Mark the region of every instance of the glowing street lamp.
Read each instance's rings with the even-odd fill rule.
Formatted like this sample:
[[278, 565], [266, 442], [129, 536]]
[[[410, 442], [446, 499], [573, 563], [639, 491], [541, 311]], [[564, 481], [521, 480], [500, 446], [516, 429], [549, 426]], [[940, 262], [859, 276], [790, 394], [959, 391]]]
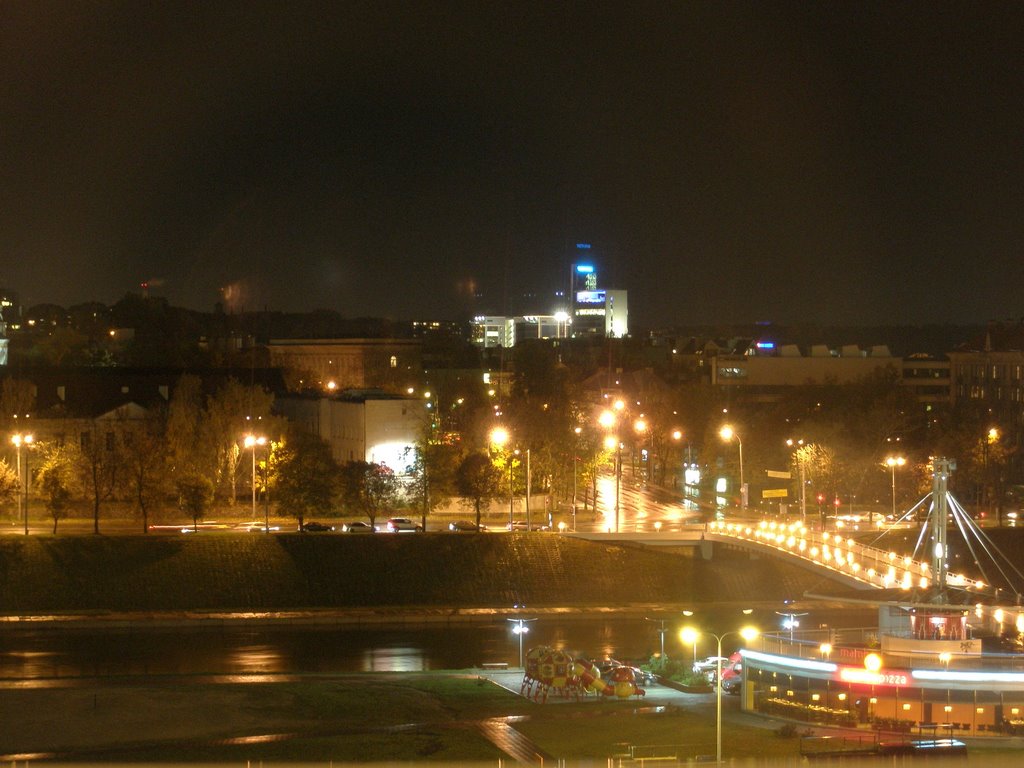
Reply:
[[[756, 627], [748, 626], [736, 631], [726, 632], [720, 635], [713, 633], [705, 633], [716, 639], [717, 643], [716, 684], [716, 761], [719, 766], [722, 762], [722, 686], [721, 682], [722, 672], [722, 643], [725, 638], [731, 636], [739, 636], [749, 643], [758, 637], [759, 631]], [[697, 637], [697, 631], [691, 628], [684, 628], [682, 637]]]
[[892, 514], [893, 520], [895, 520], [896, 508], [895, 470], [897, 466], [901, 467], [905, 465], [906, 459], [901, 456], [891, 456], [886, 458], [885, 465], [891, 469], [892, 483]]
[[529, 632], [529, 628], [525, 623], [537, 620], [535, 618], [509, 618], [506, 620], [512, 623], [512, 630], [513, 634], [517, 635], [519, 640], [519, 667], [523, 668], [524, 664], [523, 645], [523, 637]]
[[[256, 480], [255, 463], [256, 446], [262, 446], [266, 445], [267, 441], [266, 437], [249, 434], [244, 437], [244, 446], [252, 451], [252, 473], [251, 478], [252, 500], [252, 519], [255, 520], [256, 512]], [[269, 510], [265, 508], [265, 525], [264, 532], [269, 534]]]
[[621, 481], [621, 443], [617, 436], [609, 435], [605, 437], [603, 444], [606, 450], [615, 450], [615, 466], [616, 488], [614, 509], [615, 533], [619, 533], [620, 503]]
[[697, 651], [697, 641], [699, 634], [693, 627], [684, 627], [680, 633], [680, 638], [685, 645], [692, 645], [693, 651], [693, 664], [696, 665]]
[[806, 461], [806, 452], [804, 448], [804, 439], [799, 439], [795, 440], [791, 439], [786, 439], [786, 445], [790, 447], [796, 447], [795, 455], [797, 462], [800, 476], [801, 496], [800, 494], [801, 514], [802, 519], [806, 522], [806, 473], [805, 469]]
[[794, 640], [794, 632], [796, 628], [800, 626], [799, 617], [809, 615], [805, 612], [800, 613], [792, 612], [782, 612], [776, 611], [776, 614], [783, 617], [782, 627], [789, 630], [790, 640], [791, 644]]
[[19, 485], [19, 510], [22, 514], [24, 522], [24, 534], [27, 536], [29, 532], [28, 525], [28, 493], [27, 489], [28, 469], [28, 458], [26, 455], [26, 463], [24, 476], [22, 473], [21, 458], [21, 448], [24, 444], [26, 448], [30, 447], [34, 440], [33, 434], [17, 433], [11, 436], [11, 441], [14, 445], [16, 449], [16, 467]]
[[747, 504], [747, 492], [744, 477], [744, 472], [742, 442], [740, 438], [731, 425], [725, 425], [720, 430], [719, 435], [724, 441], [729, 442], [735, 438], [738, 445], [739, 453], [740, 497], [741, 495], [741, 508], [745, 513]]

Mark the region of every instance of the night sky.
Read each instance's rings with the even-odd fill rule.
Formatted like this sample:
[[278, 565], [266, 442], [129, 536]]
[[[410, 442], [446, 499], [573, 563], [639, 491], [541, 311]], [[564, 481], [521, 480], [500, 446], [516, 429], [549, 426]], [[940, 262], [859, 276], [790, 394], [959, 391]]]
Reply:
[[832, 324], [966, 322], [1020, 316], [1024, 269], [1024, 4], [1017, 3], [473, 2], [116, 2], [5, 0], [0, 9], [0, 285], [18, 292], [23, 303], [113, 302], [145, 281], [174, 304], [209, 310], [225, 288], [234, 309], [336, 310], [345, 315], [442, 320], [518, 306], [517, 295], [535, 292], [538, 312], [554, 310], [553, 292], [565, 286], [574, 243], [590, 242], [604, 286], [628, 289], [633, 326], [764, 321]]

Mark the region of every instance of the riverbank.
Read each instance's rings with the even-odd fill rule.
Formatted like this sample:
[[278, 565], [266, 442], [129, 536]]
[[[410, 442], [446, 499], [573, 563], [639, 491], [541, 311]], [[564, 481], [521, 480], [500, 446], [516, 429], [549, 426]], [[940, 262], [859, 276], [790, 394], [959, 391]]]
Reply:
[[234, 621], [352, 623], [468, 621], [529, 605], [529, 611], [638, 613], [658, 608], [716, 604], [767, 605], [798, 597], [819, 581], [803, 570], [771, 558], [760, 559], [720, 546], [711, 560], [702, 559], [696, 547], [664, 552], [635, 545], [586, 542], [554, 534], [519, 533], [505, 534], [325, 535], [295, 534], [242, 534], [227, 535], [26, 537], [0, 539], [0, 615], [19, 622], [230, 622]]

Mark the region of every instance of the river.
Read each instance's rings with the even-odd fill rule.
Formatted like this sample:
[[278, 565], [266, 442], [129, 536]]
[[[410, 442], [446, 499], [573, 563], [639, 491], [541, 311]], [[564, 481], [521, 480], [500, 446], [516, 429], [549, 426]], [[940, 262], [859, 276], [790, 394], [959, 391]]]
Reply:
[[[518, 665], [520, 640], [504, 617], [482, 622], [441, 627], [435, 625], [362, 628], [313, 627], [306, 625], [265, 626], [261, 625], [197, 626], [126, 630], [99, 628], [6, 629], [0, 633], [0, 678], [9, 681], [62, 678], [164, 675], [311, 674], [321, 673], [417, 671], [470, 668], [489, 661]], [[641, 660], [660, 650], [660, 621], [611, 617], [574, 619], [544, 617], [528, 623], [529, 633], [523, 636], [523, 649], [542, 644], [564, 649], [576, 656]], [[804, 627], [833, 626], [863, 626], [873, 621], [869, 611], [830, 611], [811, 614], [804, 619]], [[683, 646], [677, 634], [687, 619], [669, 616], [665, 621], [665, 653], [690, 659], [694, 648]], [[749, 619], [766, 631], [777, 628], [780, 618], [771, 611], [757, 612]], [[723, 631], [736, 617], [719, 612], [708, 618], [710, 631]], [[697, 656], [714, 654], [711, 642], [698, 645]]]

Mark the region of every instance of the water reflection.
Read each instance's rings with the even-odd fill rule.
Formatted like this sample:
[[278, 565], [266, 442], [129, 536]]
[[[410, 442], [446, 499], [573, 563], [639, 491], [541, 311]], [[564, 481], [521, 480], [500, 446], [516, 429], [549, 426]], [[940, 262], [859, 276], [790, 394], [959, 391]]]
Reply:
[[[490, 621], [469, 625], [347, 629], [300, 626], [234, 627], [184, 627], [179, 629], [125, 630], [44, 629], [6, 631], [0, 635], [0, 677], [10, 685], [18, 681], [93, 676], [178, 674], [233, 676], [360, 672], [410, 672], [474, 667], [486, 662], [518, 664], [518, 639], [502, 616]], [[659, 649], [657, 626], [642, 619], [570, 619], [542, 616], [532, 623], [528, 646], [550, 645], [576, 656], [644, 660]], [[875, 619], [874, 613], [857, 611], [815, 615], [816, 619], [837, 626], [864, 626]], [[678, 640], [678, 631], [688, 619], [667, 618], [666, 653], [691, 658], [694, 649]], [[707, 616], [699, 625], [710, 631], [734, 630], [735, 610]], [[771, 610], [752, 618], [764, 630], [774, 628], [778, 618]]]
[[373, 648], [365, 650], [362, 656], [362, 666], [360, 671], [369, 672], [394, 672], [423, 671], [431, 668], [429, 661], [422, 648], [407, 646], [399, 646], [397, 647]]

